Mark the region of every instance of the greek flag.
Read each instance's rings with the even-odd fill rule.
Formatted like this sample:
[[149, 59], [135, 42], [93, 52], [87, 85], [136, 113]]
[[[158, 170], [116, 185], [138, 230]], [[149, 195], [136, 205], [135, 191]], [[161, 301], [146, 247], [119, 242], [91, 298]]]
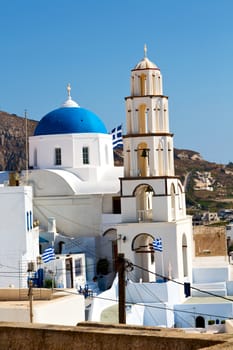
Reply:
[[162, 239], [160, 238], [158, 238], [154, 240], [152, 244], [153, 245], [153, 249], [156, 251], [162, 252], [163, 250], [162, 243]]
[[122, 130], [122, 125], [121, 125], [117, 127], [113, 129], [112, 129], [111, 133], [112, 135], [112, 139], [113, 149], [117, 148], [118, 147], [123, 147]]
[[52, 247], [45, 249], [42, 255], [42, 259], [44, 263], [46, 263], [52, 260], [55, 260], [55, 257], [54, 248], [50, 248]]

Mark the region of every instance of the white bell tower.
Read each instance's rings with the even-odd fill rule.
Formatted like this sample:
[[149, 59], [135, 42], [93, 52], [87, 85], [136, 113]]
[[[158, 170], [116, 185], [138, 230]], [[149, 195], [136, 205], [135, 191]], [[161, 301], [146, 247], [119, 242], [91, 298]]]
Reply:
[[[120, 179], [121, 183], [121, 202], [122, 224], [118, 226], [117, 231], [120, 237], [124, 237], [124, 241], [118, 240], [118, 251], [124, 253], [132, 260], [150, 271], [156, 270], [163, 275], [181, 279], [191, 276], [191, 248], [192, 224], [191, 217], [186, 216], [185, 194], [183, 186], [174, 173], [173, 135], [169, 130], [168, 97], [163, 95], [163, 89], [162, 76], [159, 68], [147, 58], [147, 49], [145, 45], [143, 59], [131, 71], [131, 95], [125, 98], [126, 104], [126, 127], [127, 131], [124, 137], [124, 177]], [[162, 239], [163, 249], [162, 255], [163, 259], [157, 257], [157, 253], [153, 251], [152, 242], [158, 237]], [[155, 276], [144, 272], [138, 272], [138, 278], [142, 278], [147, 281], [153, 280]]]
[[173, 148], [173, 136], [169, 131], [168, 97], [163, 95], [162, 84], [162, 76], [158, 67], [146, 57], [146, 47], [144, 59], [138, 63], [131, 73], [131, 96], [126, 97], [127, 134], [125, 138], [125, 176], [174, 176]]

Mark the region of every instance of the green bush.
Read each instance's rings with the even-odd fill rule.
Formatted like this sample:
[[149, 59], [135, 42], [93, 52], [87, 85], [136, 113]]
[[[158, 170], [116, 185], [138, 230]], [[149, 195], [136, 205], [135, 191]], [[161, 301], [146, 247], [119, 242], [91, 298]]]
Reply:
[[50, 288], [55, 287], [55, 282], [54, 284], [52, 279], [45, 279], [44, 284], [44, 288]]
[[215, 324], [215, 320], [208, 320], [208, 325], [212, 325]]

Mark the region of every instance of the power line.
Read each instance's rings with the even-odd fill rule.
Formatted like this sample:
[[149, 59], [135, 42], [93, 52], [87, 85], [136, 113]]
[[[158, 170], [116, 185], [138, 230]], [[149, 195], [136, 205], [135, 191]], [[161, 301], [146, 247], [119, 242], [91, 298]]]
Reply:
[[[155, 275], [156, 276], [163, 278], [164, 280], [171, 281], [174, 283], [184, 286], [185, 284], [181, 282], [177, 281], [176, 280], [162, 275], [148, 270], [138, 265], [132, 263], [132, 265], [140, 269]], [[202, 290], [196, 287], [191, 286], [191, 283], [190, 285], [190, 289], [192, 289], [208, 295], [211, 296], [219, 298], [232, 302], [233, 300], [229, 298], [222, 296], [219, 295], [208, 291]]]

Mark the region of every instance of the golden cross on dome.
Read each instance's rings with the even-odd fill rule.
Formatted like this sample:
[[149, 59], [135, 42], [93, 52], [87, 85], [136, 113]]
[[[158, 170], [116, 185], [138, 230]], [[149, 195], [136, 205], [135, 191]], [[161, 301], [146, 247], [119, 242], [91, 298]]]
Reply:
[[148, 57], [147, 56], [147, 45], [145, 43], [144, 48], [144, 58]]

